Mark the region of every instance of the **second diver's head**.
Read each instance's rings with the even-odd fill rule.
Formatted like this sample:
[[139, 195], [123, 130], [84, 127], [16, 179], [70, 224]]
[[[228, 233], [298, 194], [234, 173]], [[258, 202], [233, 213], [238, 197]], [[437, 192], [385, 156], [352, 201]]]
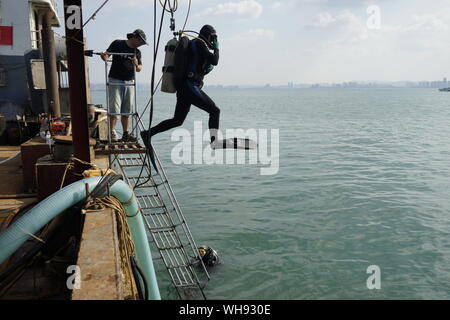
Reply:
[[216, 30], [210, 25], [205, 25], [201, 28], [200, 33], [200, 37], [207, 41], [207, 42], [211, 43], [217, 36]]
[[128, 43], [131, 47], [136, 48], [137, 48], [145, 44], [148, 45], [148, 44], [146, 40], [146, 36], [143, 30], [139, 29], [136, 29], [134, 32], [127, 34]]

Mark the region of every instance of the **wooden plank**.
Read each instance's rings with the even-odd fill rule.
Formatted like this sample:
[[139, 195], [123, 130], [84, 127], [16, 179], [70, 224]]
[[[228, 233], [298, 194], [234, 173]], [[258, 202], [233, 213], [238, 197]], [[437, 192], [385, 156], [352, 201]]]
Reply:
[[72, 300], [120, 300], [124, 299], [122, 283], [121, 266], [120, 254], [116, 229], [116, 222], [114, 213], [109, 209], [95, 212], [89, 212], [86, 214], [77, 265], [80, 268], [81, 288], [73, 290]]

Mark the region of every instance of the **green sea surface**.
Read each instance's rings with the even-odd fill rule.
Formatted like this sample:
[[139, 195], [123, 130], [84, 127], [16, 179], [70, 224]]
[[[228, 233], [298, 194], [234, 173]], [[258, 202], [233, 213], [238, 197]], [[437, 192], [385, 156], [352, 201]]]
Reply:
[[[171, 160], [171, 152], [179, 142], [171, 141], [171, 131], [154, 136], [153, 144], [163, 164], [197, 244], [210, 246], [220, 253], [221, 264], [211, 270], [211, 279], [205, 292], [208, 299], [450, 299], [450, 94], [430, 89], [336, 89], [250, 90], [206, 90], [221, 109], [221, 128], [279, 129], [279, 171], [276, 175], [261, 176], [261, 165], [209, 165], [205, 164], [177, 165]], [[175, 95], [159, 94], [155, 97], [154, 124], [172, 116], [176, 102]], [[158, 265], [157, 270], [162, 296], [166, 299], [178, 298], [169, 282], [165, 269]], [[208, 115], [193, 106], [182, 128], [192, 131], [195, 121], [203, 121], [203, 128], [207, 129]], [[377, 265], [381, 272], [381, 289], [369, 290], [367, 267]], [[138, 96], [140, 111], [146, 105], [150, 93], [141, 91]], [[95, 103], [105, 103], [105, 92], [95, 91], [93, 97]], [[147, 111], [143, 118], [147, 125], [149, 116]]]

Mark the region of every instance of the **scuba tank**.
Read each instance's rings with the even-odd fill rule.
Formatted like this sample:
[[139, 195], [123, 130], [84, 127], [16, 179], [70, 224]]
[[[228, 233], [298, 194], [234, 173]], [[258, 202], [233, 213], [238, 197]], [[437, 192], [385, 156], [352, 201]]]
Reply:
[[188, 57], [188, 53], [190, 41], [185, 35], [178, 40], [175, 38], [169, 41], [165, 49], [166, 53], [164, 66], [163, 69], [163, 75], [162, 84], [161, 88], [162, 92], [171, 93], [175, 93], [181, 86], [183, 82], [187, 77], [189, 61]]
[[178, 41], [176, 38], [172, 38], [167, 44], [165, 48], [165, 60], [163, 70], [163, 74], [161, 87], [161, 91], [167, 93], [176, 93], [175, 78], [175, 51], [178, 45]]

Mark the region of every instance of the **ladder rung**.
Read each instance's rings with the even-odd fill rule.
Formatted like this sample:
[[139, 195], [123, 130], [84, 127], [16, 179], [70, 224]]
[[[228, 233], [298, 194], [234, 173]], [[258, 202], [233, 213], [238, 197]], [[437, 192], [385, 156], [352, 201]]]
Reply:
[[192, 264], [184, 264], [180, 265], [172, 265], [168, 266], [168, 269], [180, 269], [184, 268], [188, 269], [188, 268], [192, 267]]
[[163, 251], [176, 250], [180, 250], [184, 248], [184, 247], [182, 244], [181, 246], [165, 247], [158, 247], [158, 249]]
[[132, 184], [137, 186], [137, 189], [150, 188], [154, 188], [158, 185], [151, 183], [151, 181], [146, 181], [146, 179], [140, 179], [134, 178], [136, 179], [130, 178], [127, 179], [132, 183]]
[[136, 85], [135, 83], [131, 84], [118, 83], [114, 83], [109, 82], [105, 83], [109, 86], [113, 86], [128, 87], [135, 87]]
[[159, 195], [155, 193], [155, 194], [138, 195], [137, 194], [136, 198], [141, 199], [143, 199], [149, 197], [156, 197]]
[[201, 284], [199, 283], [190, 282], [189, 284], [182, 284], [176, 285], [178, 284], [173, 283], [175, 287], [180, 288], [186, 288], [197, 289], [201, 288]]
[[145, 210], [156, 209], [163, 209], [166, 207], [164, 206], [149, 206], [151, 207], [147, 206], [141, 206], [141, 209]]
[[[173, 225], [165, 227], [161, 227], [163, 228], [167, 228], [169, 227], [173, 229], [161, 231], [155, 231], [154, 233], [168, 232], [173, 231], [175, 234], [176, 232], [176, 228], [177, 228], [183, 224], [183, 222], [179, 223], [177, 223]], [[150, 227], [150, 230], [155, 230], [159, 228], [160, 227], [153, 227], [155, 228]], [[152, 215], [150, 214], [146, 214], [146, 216]]]
[[113, 116], [131, 116], [135, 114], [133, 113], [108, 113], [108, 115]]
[[121, 167], [127, 168], [136, 167], [142, 167], [142, 164], [121, 164]]
[[153, 227], [149, 228], [150, 231], [154, 233], [157, 233], [163, 231], [174, 231], [177, 226], [170, 225], [170, 226]]

